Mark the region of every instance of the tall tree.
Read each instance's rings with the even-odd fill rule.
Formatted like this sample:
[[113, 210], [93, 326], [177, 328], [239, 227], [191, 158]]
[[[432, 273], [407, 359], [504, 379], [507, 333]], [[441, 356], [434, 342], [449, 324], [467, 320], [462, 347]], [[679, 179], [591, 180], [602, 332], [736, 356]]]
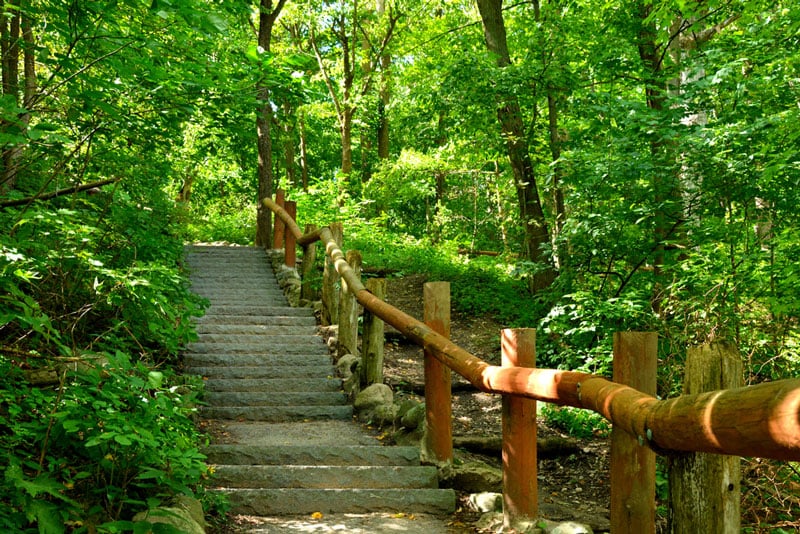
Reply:
[[[257, 94], [259, 102], [259, 108], [256, 121], [258, 154], [258, 204], [257, 225], [255, 242], [256, 246], [267, 247], [271, 245], [271, 223], [270, 212], [259, 203], [261, 199], [272, 196], [274, 179], [273, 172], [273, 155], [271, 133], [271, 127], [273, 115], [272, 105], [270, 101], [270, 88], [266, 80], [262, 79], [257, 83]], [[258, 46], [265, 53], [270, 53], [274, 26], [287, 0], [278, 0], [277, 4], [270, 0], [260, 0], [259, 11]]]
[[[554, 281], [556, 273], [552, 260], [546, 249], [550, 244], [550, 234], [540, 199], [535, 171], [532, 162], [527, 134], [524, 127], [522, 113], [518, 99], [514, 93], [500, 88], [495, 96], [498, 104], [497, 115], [505, 142], [510, 164], [513, 172], [518, 199], [520, 218], [525, 234], [523, 247], [524, 257], [537, 264], [530, 279], [530, 289], [535, 292], [547, 288]], [[506, 68], [512, 64], [507, 43], [506, 29], [502, 11], [502, 0], [477, 0], [483, 26], [485, 42], [488, 50], [495, 58], [498, 69]]]

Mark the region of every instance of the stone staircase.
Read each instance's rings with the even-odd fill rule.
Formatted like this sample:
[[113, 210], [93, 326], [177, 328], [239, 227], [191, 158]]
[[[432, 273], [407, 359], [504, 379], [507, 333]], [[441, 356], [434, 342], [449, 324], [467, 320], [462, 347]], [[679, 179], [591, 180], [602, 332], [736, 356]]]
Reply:
[[326, 346], [316, 332], [316, 321], [309, 309], [288, 307], [263, 250], [249, 247], [223, 246], [187, 246], [186, 260], [191, 272], [192, 290], [211, 301], [206, 315], [198, 320], [199, 340], [189, 345], [185, 353], [186, 372], [206, 377], [206, 404], [199, 415], [216, 431], [206, 452], [209, 463], [216, 465], [215, 482], [229, 497], [233, 513], [263, 516], [272, 516], [320, 513], [357, 513], [390, 512], [441, 514], [455, 510], [455, 496], [452, 490], [439, 489], [435, 467], [420, 465], [418, 448], [384, 446], [352, 419], [353, 411], [341, 389], [341, 380], [337, 378]]

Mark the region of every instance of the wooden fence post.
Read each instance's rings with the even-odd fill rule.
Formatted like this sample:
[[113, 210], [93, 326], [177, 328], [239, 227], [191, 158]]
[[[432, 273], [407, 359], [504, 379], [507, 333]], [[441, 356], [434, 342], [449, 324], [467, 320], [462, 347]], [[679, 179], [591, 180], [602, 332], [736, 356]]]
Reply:
[[[718, 455], [706, 453], [687, 453], [670, 458], [669, 473], [670, 502], [669, 507], [669, 529], [671, 533], [698, 532], [713, 534], [740, 533], [740, 490], [741, 468], [739, 457]], [[683, 394], [695, 394], [743, 386], [743, 363], [736, 347], [726, 343], [714, 343], [688, 349], [684, 375]]]
[[[273, 234], [273, 249], [278, 249], [282, 248], [284, 241], [285, 223], [275, 213], [274, 217]], [[284, 207], [285, 199], [285, 191], [282, 189], [277, 189], [276, 192], [275, 202], [279, 207]]]
[[[655, 534], [655, 453], [643, 444], [648, 440], [647, 436], [634, 437], [615, 425], [612, 429], [610, 468], [611, 502], [610, 519], [612, 532], [616, 534]], [[613, 359], [613, 381], [627, 385], [644, 393], [655, 396], [657, 372], [657, 334], [652, 332], [617, 332], [614, 336]]]
[[[349, 289], [346, 280], [341, 281], [339, 304], [338, 325], [339, 323], [337, 350], [337, 357], [341, 357], [347, 354], [358, 355], [358, 350], [357, 346], [358, 338], [358, 304], [354, 295]], [[360, 278], [362, 259], [360, 252], [355, 250], [349, 250], [346, 254], [346, 258], [347, 262], [353, 270], [357, 278]]]
[[[503, 472], [504, 527], [523, 530], [538, 516], [536, 401], [517, 396], [502, 395], [502, 450]], [[535, 329], [503, 329], [501, 337], [501, 351], [502, 367], [535, 367], [536, 354], [535, 349], [536, 338]]]
[[[284, 254], [284, 262], [287, 267], [294, 268], [296, 267], [296, 238], [292, 232], [288, 231], [284, 228], [285, 239]], [[285, 201], [285, 209], [287, 213], [292, 219], [296, 221], [296, 201]]]
[[[424, 356], [426, 427], [421, 453], [424, 461], [435, 464], [441, 469], [449, 470], [452, 465], [453, 454], [452, 439], [451, 374], [450, 368], [436, 359], [430, 351], [426, 350]], [[424, 284], [423, 290], [424, 308], [424, 322], [433, 330], [443, 336], [450, 337], [450, 282], [431, 282]]]
[[[365, 308], [363, 318], [362, 359], [362, 372], [361, 383], [366, 386], [383, 382], [384, 340], [384, 321]], [[378, 298], [384, 301], [386, 294], [386, 280], [382, 278], [371, 278], [366, 281], [366, 289]]]
[[[301, 268], [301, 300], [306, 300], [310, 301], [314, 300], [313, 289], [311, 283], [311, 274], [313, 270], [316, 257], [316, 242], [314, 242], [303, 246], [303, 252]], [[314, 231], [318, 228], [312, 224], [305, 225], [305, 233], [307, 234]]]
[[[323, 271], [322, 292], [321, 296], [322, 302], [321, 322], [323, 326], [333, 325], [338, 318], [338, 285], [340, 277], [333, 264], [328, 254], [326, 254]], [[342, 223], [332, 223], [329, 227], [333, 239], [336, 243], [337, 247], [341, 248], [343, 239], [343, 232]]]

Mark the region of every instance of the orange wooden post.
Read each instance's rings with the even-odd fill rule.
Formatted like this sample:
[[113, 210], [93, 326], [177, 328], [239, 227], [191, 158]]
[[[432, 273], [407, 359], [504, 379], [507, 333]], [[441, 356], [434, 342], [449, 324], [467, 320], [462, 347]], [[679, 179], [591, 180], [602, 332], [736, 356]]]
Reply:
[[[610, 481], [611, 489], [611, 505], [610, 516], [612, 532], [622, 534], [655, 534], [655, 478], [656, 454], [644, 444], [649, 441], [649, 436], [634, 436], [614, 425], [611, 435]], [[655, 396], [657, 371], [657, 334], [653, 332], [619, 332], [614, 334], [613, 363], [613, 378], [615, 382], [627, 385], [644, 393]]]
[[[451, 374], [450, 368], [435, 358], [432, 352], [424, 350], [426, 422], [427, 426], [423, 443], [422, 457], [428, 462], [447, 468], [452, 465], [453, 454], [452, 439]], [[423, 292], [424, 304], [424, 320], [427, 326], [442, 336], [450, 337], [450, 282], [433, 282], [424, 284]]]
[[[518, 396], [502, 395], [502, 450], [503, 472], [504, 527], [521, 530], [536, 519], [538, 513], [536, 401]], [[501, 355], [503, 367], [523, 367], [534, 368], [536, 359], [535, 346], [536, 339], [535, 329], [503, 329], [501, 337]]]
[[[285, 224], [275, 213], [273, 232], [273, 249], [280, 249], [284, 243]], [[285, 199], [285, 191], [282, 189], [277, 189], [275, 199], [275, 203], [282, 208], [284, 207]]]
[[[296, 238], [291, 231], [284, 231], [285, 237], [285, 244], [284, 248], [285, 252], [285, 265], [293, 269], [296, 265]], [[292, 201], [285, 201], [285, 209], [288, 215], [294, 220], [296, 220], [296, 202]]]

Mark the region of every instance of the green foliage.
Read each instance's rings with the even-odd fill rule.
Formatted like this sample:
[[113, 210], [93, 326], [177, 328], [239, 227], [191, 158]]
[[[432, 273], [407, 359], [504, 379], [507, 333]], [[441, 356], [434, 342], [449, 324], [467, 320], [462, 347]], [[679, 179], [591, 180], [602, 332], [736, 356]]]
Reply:
[[136, 511], [153, 506], [172, 495], [192, 493], [209, 473], [197, 448], [198, 436], [191, 418], [202, 383], [178, 381], [171, 373], [152, 370], [141, 362], [135, 363], [122, 353], [94, 355], [97, 366], [86, 356], [76, 369], [75, 363], [59, 366], [60, 382], [54, 389], [31, 386], [16, 362], [4, 357], [0, 358], [0, 406], [0, 432], [5, 436], [0, 458], [6, 482], [0, 486], [3, 502], [8, 504], [0, 513], [0, 524], [5, 530], [20, 531], [30, 524], [38, 524], [41, 532], [64, 532], [64, 525], [71, 525], [76, 532], [91, 531], [93, 525], [103, 531], [103, 523], [129, 517]]
[[549, 404], [546, 404], [542, 407], [541, 412], [550, 427], [559, 429], [574, 437], [584, 439], [590, 439], [596, 437], [603, 437], [608, 435], [610, 431], [610, 425], [603, 417], [596, 413], [589, 410], [567, 407], [562, 407]]

